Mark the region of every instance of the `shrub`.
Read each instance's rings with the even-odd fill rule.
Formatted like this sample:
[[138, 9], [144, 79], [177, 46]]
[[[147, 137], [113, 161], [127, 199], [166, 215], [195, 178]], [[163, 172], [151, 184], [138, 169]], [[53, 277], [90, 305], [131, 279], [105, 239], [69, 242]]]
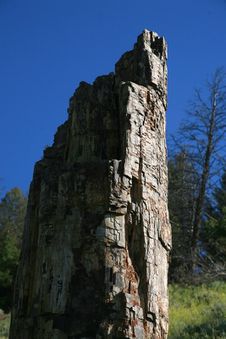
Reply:
[[170, 285], [170, 322], [169, 339], [189, 339], [212, 338], [226, 338], [226, 282], [215, 282], [209, 285], [204, 284], [197, 286], [188, 286]]

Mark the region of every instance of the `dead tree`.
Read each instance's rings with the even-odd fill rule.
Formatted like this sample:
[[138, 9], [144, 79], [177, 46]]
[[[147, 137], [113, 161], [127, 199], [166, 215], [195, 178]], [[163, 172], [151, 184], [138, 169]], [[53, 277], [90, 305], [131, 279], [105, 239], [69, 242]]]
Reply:
[[226, 87], [225, 82], [226, 78], [224, 70], [221, 68], [216, 70], [211, 80], [207, 82], [207, 86], [204, 90], [204, 94], [198, 89], [195, 93], [195, 98], [188, 113], [188, 120], [183, 123], [179, 130], [179, 137], [175, 139], [176, 144], [180, 150], [184, 152], [192, 165], [194, 169], [194, 173], [199, 175], [197, 189], [197, 194], [195, 198], [195, 205], [193, 219], [191, 226], [191, 269], [193, 270], [195, 265], [198, 248], [199, 236], [203, 215], [204, 207], [209, 188], [213, 181], [225, 166], [225, 152], [226, 148], [225, 144], [226, 126]]

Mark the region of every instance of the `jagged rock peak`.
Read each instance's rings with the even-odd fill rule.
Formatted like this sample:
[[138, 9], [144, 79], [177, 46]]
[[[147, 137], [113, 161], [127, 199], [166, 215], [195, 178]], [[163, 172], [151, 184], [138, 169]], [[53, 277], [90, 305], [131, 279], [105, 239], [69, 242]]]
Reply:
[[171, 243], [171, 235], [167, 204], [167, 174], [165, 128], [165, 118], [167, 87], [166, 42], [155, 33], [145, 30], [138, 38], [133, 50], [125, 53], [116, 64], [114, 73], [97, 78], [92, 85], [82, 82], [70, 100], [68, 120], [58, 128], [53, 145], [45, 149], [43, 159], [36, 163], [30, 189], [21, 256], [16, 282], [10, 334], [10, 339], [44, 339], [113, 338], [166, 339], [168, 328], [168, 306], [167, 283], [168, 260]]

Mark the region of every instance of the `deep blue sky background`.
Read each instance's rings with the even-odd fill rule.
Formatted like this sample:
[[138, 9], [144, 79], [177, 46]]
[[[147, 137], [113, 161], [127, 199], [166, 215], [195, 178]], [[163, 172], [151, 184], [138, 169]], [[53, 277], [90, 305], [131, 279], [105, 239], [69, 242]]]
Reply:
[[68, 101], [81, 80], [92, 82], [96, 76], [114, 71], [114, 65], [122, 53], [132, 48], [137, 36], [145, 28], [155, 31], [167, 39], [169, 50], [169, 99], [167, 117], [168, 134], [173, 133], [183, 117], [188, 102], [192, 97], [194, 88], [202, 86], [206, 78], [219, 66], [226, 66], [226, 4], [225, 0], [111, 0], [0, 0], [0, 153], [1, 157], [0, 176], [3, 193], [15, 186], [21, 187], [24, 191], [28, 191], [34, 164], [41, 157], [44, 146], [51, 145], [57, 126], [66, 120]]

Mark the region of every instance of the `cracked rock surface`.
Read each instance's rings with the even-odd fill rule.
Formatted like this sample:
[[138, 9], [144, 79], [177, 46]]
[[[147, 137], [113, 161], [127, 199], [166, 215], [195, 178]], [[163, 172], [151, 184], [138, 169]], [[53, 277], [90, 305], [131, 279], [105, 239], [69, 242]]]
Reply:
[[155, 33], [145, 30], [138, 38], [133, 50], [125, 53], [116, 64], [114, 73], [97, 78], [92, 85], [82, 82], [70, 100], [68, 120], [58, 128], [53, 145], [45, 149], [43, 159], [36, 163], [32, 182], [30, 188], [22, 251], [16, 282], [10, 334], [10, 339], [58, 339], [125, 338], [154, 339], [167, 338], [168, 324], [168, 307], [167, 284], [168, 258], [171, 242], [171, 236], [167, 204], [167, 175], [165, 129], [165, 119], [167, 87], [166, 48], [165, 40]]

